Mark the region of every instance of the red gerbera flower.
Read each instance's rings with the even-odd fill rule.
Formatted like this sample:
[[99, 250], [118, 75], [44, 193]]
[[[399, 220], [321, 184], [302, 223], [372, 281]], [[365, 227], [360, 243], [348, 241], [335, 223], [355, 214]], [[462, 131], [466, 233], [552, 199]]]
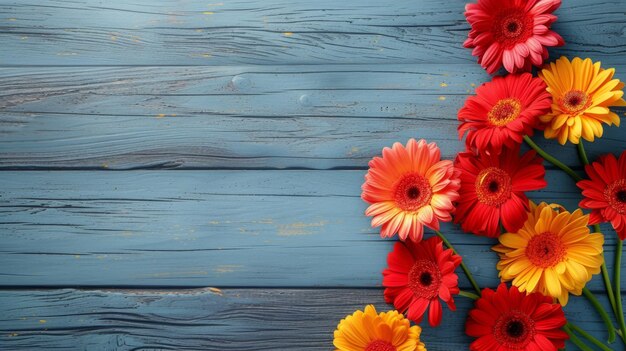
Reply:
[[547, 185], [544, 178], [545, 170], [541, 158], [537, 157], [534, 151], [530, 151], [519, 157], [519, 146], [513, 149], [503, 148], [499, 155], [491, 154], [481, 151], [477, 154], [470, 152], [460, 153], [457, 157], [455, 167], [461, 171], [461, 185], [455, 219], [455, 223], [460, 223], [464, 231], [483, 236], [496, 237], [500, 234], [498, 226], [500, 221], [508, 232], [516, 232], [524, 223], [528, 216], [529, 202], [524, 192], [541, 189]]
[[453, 271], [461, 264], [461, 257], [453, 253], [451, 249], [443, 249], [442, 240], [436, 236], [417, 243], [410, 241], [395, 243], [394, 250], [387, 256], [388, 268], [383, 271], [383, 284], [385, 288], [384, 295], [387, 303], [392, 303], [396, 309], [403, 313], [408, 310], [408, 318], [419, 324], [426, 310], [430, 305], [428, 317], [430, 326], [436, 326], [440, 324], [442, 316], [442, 307], [439, 299], [443, 300], [452, 311], [456, 309], [452, 294], [459, 294], [458, 277]]
[[553, 302], [552, 297], [547, 297], [539, 293], [528, 294], [519, 292], [518, 288], [514, 286], [509, 289], [502, 282], [495, 292], [490, 289], [483, 289], [481, 298], [476, 301], [475, 308], [469, 312], [469, 316], [466, 325], [466, 334], [477, 339], [470, 344], [470, 351], [525, 351], [555, 351], [565, 346], [565, 342], [569, 337], [561, 328], [567, 323], [561, 305]]
[[621, 240], [626, 240], [626, 151], [623, 151], [618, 161], [613, 154], [602, 155], [599, 160], [585, 167], [586, 172], [590, 179], [580, 181], [576, 184], [583, 190], [582, 193], [585, 198], [579, 203], [580, 207], [592, 210], [590, 217], [590, 224], [597, 224], [601, 222], [610, 221], [613, 227]]
[[546, 85], [541, 78], [533, 78], [529, 72], [517, 75], [498, 76], [476, 89], [476, 95], [468, 98], [458, 114], [458, 119], [462, 122], [458, 128], [460, 140], [467, 131], [466, 145], [482, 150], [490, 149], [499, 154], [503, 145], [511, 147], [521, 143], [524, 135], [533, 135], [533, 129], [540, 127], [539, 116], [549, 113], [552, 101], [550, 93], [546, 92]]
[[507, 71], [513, 73], [520, 70], [529, 71], [532, 65], [539, 66], [548, 58], [547, 47], [561, 46], [565, 43], [560, 35], [549, 29], [558, 16], [551, 15], [561, 4], [561, 0], [478, 0], [477, 4], [467, 4], [465, 16], [472, 29], [463, 45], [467, 48], [473, 48], [472, 55], [478, 57], [478, 63], [491, 74], [495, 72], [503, 65]]

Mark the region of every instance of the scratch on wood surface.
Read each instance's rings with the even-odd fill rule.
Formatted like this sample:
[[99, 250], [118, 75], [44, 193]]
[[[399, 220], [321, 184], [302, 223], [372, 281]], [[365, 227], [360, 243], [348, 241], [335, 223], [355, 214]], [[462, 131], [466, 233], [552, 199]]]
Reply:
[[278, 225], [278, 236], [290, 236], [309, 235], [315, 232], [310, 228], [317, 228], [325, 226], [329, 222], [324, 220], [317, 222], [309, 223], [299, 222], [288, 224], [282, 224]]
[[227, 273], [231, 273], [239, 270], [244, 266], [240, 265], [220, 265], [216, 267], [212, 270], [216, 273], [222, 274]]
[[208, 271], [184, 271], [182, 272], [162, 272], [154, 273], [146, 275], [147, 277], [158, 278], [172, 277], [191, 276], [201, 276], [208, 275]]

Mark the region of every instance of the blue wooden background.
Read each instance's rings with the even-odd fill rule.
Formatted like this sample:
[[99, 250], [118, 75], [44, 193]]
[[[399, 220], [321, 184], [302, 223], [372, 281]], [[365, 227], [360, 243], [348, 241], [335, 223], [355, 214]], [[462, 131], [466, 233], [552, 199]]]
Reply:
[[[448, 158], [463, 148], [456, 136], [456, 112], [476, 86], [489, 79], [462, 44], [469, 30], [463, 16], [464, 1], [418, 0], [206, 0], [0, 0], [0, 311], [0, 350], [330, 350], [333, 328], [342, 317], [371, 302], [384, 310], [380, 274], [393, 241], [381, 240], [363, 213], [366, 206], [358, 196], [368, 160], [385, 146], [414, 137], [437, 141]], [[568, 45], [551, 51], [552, 59], [561, 55], [590, 57], [617, 68], [617, 77], [626, 81], [626, 2], [622, 0], [567, 0], [559, 10], [556, 28]], [[495, 241], [464, 234], [449, 224], [444, 228], [484, 287], [497, 285], [496, 256], [489, 248]], [[470, 340], [463, 334], [463, 322], [472, 302], [460, 298], [457, 313], [445, 312], [443, 327], [425, 330], [423, 337], [429, 350], [466, 349]], [[581, 197], [569, 178], [549, 167], [549, 188], [532, 194], [533, 199], [552, 201], [574, 208]], [[603, 325], [584, 298], [573, 298], [566, 308], [567, 317], [603, 338]], [[608, 128], [603, 139], [588, 146], [590, 157], [626, 149], [624, 129]], [[574, 149], [538, 139], [542, 145], [581, 172]], [[608, 261], [612, 266], [615, 238], [606, 226]], [[603, 292], [598, 276], [588, 285], [593, 291]]]

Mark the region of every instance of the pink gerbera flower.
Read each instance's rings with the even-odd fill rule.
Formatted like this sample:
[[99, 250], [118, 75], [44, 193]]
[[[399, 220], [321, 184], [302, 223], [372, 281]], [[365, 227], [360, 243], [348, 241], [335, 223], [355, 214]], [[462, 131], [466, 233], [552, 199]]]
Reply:
[[529, 71], [532, 65], [539, 66], [548, 58], [547, 47], [564, 46], [564, 41], [560, 35], [549, 29], [558, 16], [551, 15], [561, 4], [561, 0], [478, 0], [477, 4], [467, 4], [465, 15], [468, 22], [472, 28], [464, 44], [465, 48], [473, 48], [472, 56], [478, 56], [478, 63], [491, 74], [495, 73], [503, 65], [508, 72]]

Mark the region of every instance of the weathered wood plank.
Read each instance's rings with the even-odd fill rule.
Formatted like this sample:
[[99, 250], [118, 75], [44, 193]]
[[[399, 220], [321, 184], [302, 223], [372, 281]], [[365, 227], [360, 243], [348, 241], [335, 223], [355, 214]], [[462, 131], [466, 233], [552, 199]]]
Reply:
[[[331, 289], [315, 290], [243, 289], [227, 289], [217, 293], [207, 289], [184, 291], [125, 290], [111, 291], [53, 290], [0, 291], [0, 345], [9, 350], [58, 349], [87, 350], [279, 350], [328, 350], [332, 348], [332, 334], [339, 320], [368, 304], [374, 304], [381, 312], [391, 309], [382, 299], [382, 290]], [[464, 334], [464, 324], [467, 313], [474, 303], [460, 296], [457, 300], [458, 309], [454, 313], [444, 309], [444, 326], [432, 329], [425, 324], [422, 337], [430, 351], [466, 350], [471, 339]], [[604, 326], [585, 298], [572, 298], [565, 309], [568, 320], [582, 326], [602, 341], [605, 337]], [[602, 302], [606, 305], [605, 297], [600, 296]], [[613, 345], [617, 351], [620, 345]]]
[[[400, 0], [393, 3], [357, 0], [345, 1], [323, 0], [314, 2], [303, 0], [253, 0], [225, 1], [216, 3], [196, 2], [138, 0], [131, 2], [120, 0], [103, 2], [98, 0], [67, 1], [55, 0], [28, 2], [3, 0], [0, 4], [0, 37], [3, 44], [0, 61], [4, 65], [181, 65], [354, 63], [425, 62], [456, 63], [476, 62], [469, 51], [461, 46], [469, 30], [463, 15], [465, 0], [446, 1], [430, 0]], [[583, 0], [564, 1], [557, 13], [560, 17], [554, 27], [566, 40], [567, 46], [551, 51], [554, 56], [586, 54], [613, 64], [622, 63], [620, 57], [626, 54], [623, 20], [626, 4], [620, 0], [587, 1]]]
[[[174, 171], [78, 172], [0, 171], [0, 231], [3, 235], [0, 251], [0, 286], [207, 286], [375, 287], [380, 285], [381, 274], [393, 241], [381, 240], [363, 213], [367, 205], [359, 198], [364, 171]], [[461, 233], [457, 227], [448, 225], [443, 228], [461, 253], [469, 257], [468, 262], [482, 284], [497, 284], [496, 255], [489, 249], [494, 240]], [[560, 172], [550, 171], [547, 178], [552, 187], [532, 194], [534, 198], [560, 203], [572, 209], [581, 198], [571, 180]], [[613, 259], [614, 233], [607, 230], [607, 259]], [[602, 285], [597, 278], [589, 286], [598, 288]]]
[[[186, 169], [209, 168], [300, 168], [323, 169], [342, 167], [365, 167], [368, 160], [385, 146], [414, 137], [425, 137], [440, 144], [446, 157], [451, 157], [463, 147], [456, 135], [456, 113], [475, 86], [489, 78], [476, 64], [443, 66], [434, 65], [363, 65], [208, 67], [20, 68], [0, 69], [0, 169], [94, 169], [173, 168]], [[602, 141], [587, 145], [592, 158], [603, 152], [626, 149], [626, 141], [620, 128], [607, 128]], [[579, 160], [573, 147], [564, 148], [554, 142], [544, 142], [550, 152], [559, 154], [566, 163], [577, 166]], [[619, 79], [626, 80], [626, 66], [617, 66]]]

